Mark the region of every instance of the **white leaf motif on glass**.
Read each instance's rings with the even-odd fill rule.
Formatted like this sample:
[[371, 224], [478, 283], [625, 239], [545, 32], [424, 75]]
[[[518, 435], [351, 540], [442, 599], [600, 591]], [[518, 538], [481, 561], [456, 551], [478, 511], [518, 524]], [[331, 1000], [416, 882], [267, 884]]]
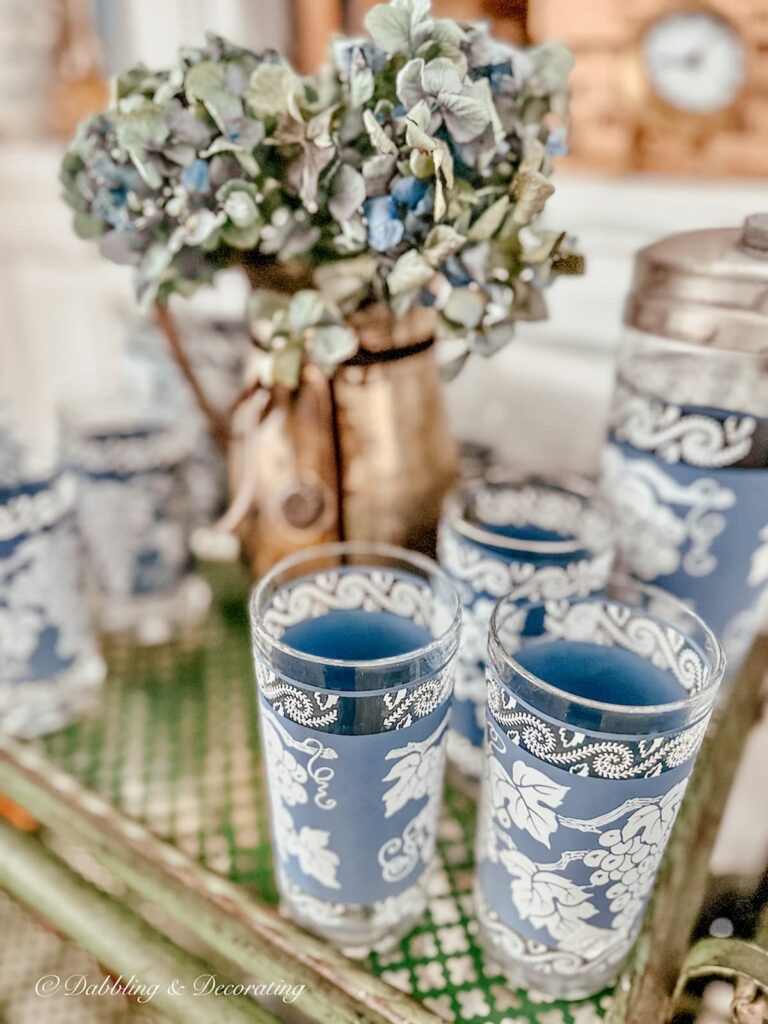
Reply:
[[[557, 947], [539, 946], [508, 930], [506, 940], [496, 910], [483, 905], [483, 920], [496, 920], [496, 942], [519, 944], [521, 957], [543, 969], [572, 973], [585, 964], [618, 960], [630, 946], [686, 787], [686, 779], [679, 782], [663, 795], [631, 798], [597, 816], [581, 820], [556, 812], [558, 828], [596, 836], [593, 847], [585, 849], [585, 842], [569, 844], [553, 863], [543, 863], [519, 850], [501, 821], [496, 820], [489, 777], [481, 797], [478, 836], [478, 860], [502, 865], [508, 874], [511, 901], [519, 918], [547, 931]], [[611, 925], [601, 928], [591, 923], [597, 914], [608, 912]], [[581, 875], [573, 878], [570, 865], [583, 864], [589, 871], [586, 882]], [[503, 750], [503, 740], [499, 736], [492, 749]], [[579, 958], [571, 963], [570, 953]]]
[[490, 764], [490, 775], [489, 782], [493, 816], [502, 827], [507, 828], [513, 825], [525, 831], [535, 839], [549, 848], [551, 835], [558, 829], [557, 817], [553, 809], [559, 807], [570, 788], [554, 782], [541, 772], [517, 759], [513, 764], [511, 777], [497, 758], [492, 758]]
[[529, 920], [534, 927], [546, 929], [553, 938], [561, 942], [569, 940], [576, 945], [583, 940], [594, 940], [593, 932], [599, 931], [606, 934], [606, 930], [587, 927], [583, 924], [598, 913], [590, 898], [586, 887], [577, 884], [558, 872], [536, 864], [521, 852], [514, 849], [504, 849], [499, 852], [499, 859], [511, 877], [510, 891], [515, 908], [523, 919]]
[[384, 792], [385, 817], [389, 818], [412, 801], [426, 798], [424, 805], [403, 828], [400, 836], [393, 836], [382, 845], [378, 853], [378, 860], [384, 881], [394, 883], [403, 880], [420, 861], [428, 865], [434, 855], [441, 794], [448, 720], [447, 715], [438, 728], [423, 741], [411, 741], [405, 746], [388, 752], [387, 759], [397, 761], [382, 781], [394, 783]]
[[298, 724], [314, 728], [319, 728], [337, 722], [339, 707], [339, 696], [329, 693], [307, 692], [287, 682], [268, 667], [257, 654], [255, 661], [257, 683], [260, 692], [276, 713]]
[[[262, 734], [269, 779], [268, 789], [276, 848], [281, 862], [295, 857], [301, 871], [332, 890], [340, 888], [338, 877], [340, 857], [330, 846], [330, 831], [308, 826], [296, 827], [290, 808], [308, 804], [310, 799], [310, 785], [315, 789], [311, 799], [317, 808], [331, 810], [336, 806], [336, 801], [328, 796], [328, 789], [336, 774], [330, 765], [317, 763], [338, 760], [338, 753], [314, 736], [300, 741], [294, 739], [272, 714], [261, 708]], [[306, 763], [302, 763], [298, 754], [306, 755]]]
[[391, 750], [386, 755], [386, 760], [396, 762], [382, 781], [393, 783], [382, 796], [385, 806], [385, 817], [390, 818], [410, 801], [420, 799], [439, 790], [443, 767], [443, 739], [447, 725], [446, 718], [434, 733], [422, 741], [412, 741], [402, 747]]
[[385, 882], [396, 883], [406, 878], [421, 860], [425, 865], [431, 862], [435, 849], [437, 819], [439, 812], [439, 794], [430, 797], [424, 806], [407, 824], [400, 835], [387, 840], [380, 848], [377, 859], [382, 871], [382, 877]]
[[327, 887], [332, 888], [340, 888], [336, 875], [340, 860], [338, 854], [328, 848], [330, 836], [328, 831], [314, 828], [308, 826], [304, 826], [299, 829], [294, 848], [300, 869], [307, 875], [315, 878]]

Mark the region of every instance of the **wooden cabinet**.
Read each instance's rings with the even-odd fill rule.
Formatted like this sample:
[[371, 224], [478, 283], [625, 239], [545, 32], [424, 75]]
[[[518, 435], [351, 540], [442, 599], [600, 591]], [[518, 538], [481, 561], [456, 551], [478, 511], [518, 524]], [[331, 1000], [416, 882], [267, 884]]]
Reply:
[[530, 0], [527, 27], [533, 42], [556, 36], [572, 48], [577, 58], [572, 76], [571, 129], [572, 162], [611, 171], [639, 170], [706, 175], [765, 175], [768, 171], [768, 5], [760, 0], [635, 0], [631, 5], [620, 0]]

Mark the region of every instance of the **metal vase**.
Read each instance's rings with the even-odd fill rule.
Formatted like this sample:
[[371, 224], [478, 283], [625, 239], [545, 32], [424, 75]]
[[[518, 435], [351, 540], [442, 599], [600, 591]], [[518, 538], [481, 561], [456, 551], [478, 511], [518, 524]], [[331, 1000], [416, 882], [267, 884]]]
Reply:
[[458, 457], [446, 414], [441, 383], [432, 345], [433, 319], [427, 309], [396, 319], [382, 306], [373, 305], [350, 318], [362, 342], [359, 355], [339, 369], [331, 382], [314, 366], [307, 366], [297, 393], [273, 391], [270, 411], [259, 423], [242, 415], [234, 426], [230, 462], [234, 491], [245, 473], [253, 479], [252, 509], [240, 523], [239, 534], [254, 576], [260, 576], [280, 559], [298, 549], [333, 540], [381, 541], [432, 553], [441, 501], [455, 479]]

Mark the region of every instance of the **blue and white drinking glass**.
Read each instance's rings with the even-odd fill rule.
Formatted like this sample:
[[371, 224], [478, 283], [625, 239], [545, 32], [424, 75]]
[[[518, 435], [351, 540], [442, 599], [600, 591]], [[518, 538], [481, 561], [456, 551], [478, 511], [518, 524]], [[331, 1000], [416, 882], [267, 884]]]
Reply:
[[486, 755], [478, 822], [476, 904], [481, 942], [514, 983], [565, 998], [585, 997], [610, 984], [631, 947], [710, 715], [724, 670], [724, 654], [714, 634], [693, 612], [670, 594], [628, 579], [612, 580], [605, 596], [551, 600], [522, 607], [506, 597], [495, 607], [490, 626]]
[[[637, 578], [654, 583], [688, 602], [716, 632], [728, 655], [728, 677], [738, 669], [758, 629], [768, 618], [768, 362], [764, 355], [764, 331], [757, 332], [756, 351], [743, 351], [660, 338], [635, 330], [627, 330], [619, 363], [608, 441], [603, 456], [603, 489], [616, 510], [620, 566]], [[745, 343], [746, 329], [733, 342]]]
[[277, 881], [284, 912], [309, 929], [352, 953], [395, 943], [421, 918], [426, 905], [426, 879], [434, 857], [445, 760], [445, 745], [461, 619], [459, 597], [448, 579], [431, 559], [386, 545], [353, 542], [310, 549], [282, 561], [255, 587], [250, 603], [264, 762], [269, 796]]
[[589, 487], [580, 481], [555, 482], [520, 476], [471, 484], [449, 496], [440, 525], [438, 546], [440, 562], [459, 590], [464, 610], [464, 625], [457, 663], [454, 704], [449, 737], [449, 758], [465, 776], [479, 780], [483, 768], [482, 747], [485, 730], [487, 633], [494, 602], [506, 594], [516, 603], [590, 594], [603, 588], [611, 569], [614, 539], [610, 514], [601, 501], [589, 496]]
[[74, 480], [66, 474], [24, 477], [9, 460], [0, 479], [0, 732], [26, 739], [60, 729], [74, 721], [89, 709], [105, 676], [105, 666], [97, 648], [82, 587], [81, 556], [74, 515]]
[[63, 425], [65, 458], [77, 477], [77, 518], [84, 543], [95, 610], [104, 631], [131, 634], [140, 642], [154, 643], [167, 640], [177, 628], [199, 621], [206, 613], [211, 598], [208, 584], [192, 572], [189, 542], [194, 516], [187, 487], [186, 464], [191, 444], [188, 433], [167, 416], [116, 398], [113, 402], [88, 403], [65, 411]]

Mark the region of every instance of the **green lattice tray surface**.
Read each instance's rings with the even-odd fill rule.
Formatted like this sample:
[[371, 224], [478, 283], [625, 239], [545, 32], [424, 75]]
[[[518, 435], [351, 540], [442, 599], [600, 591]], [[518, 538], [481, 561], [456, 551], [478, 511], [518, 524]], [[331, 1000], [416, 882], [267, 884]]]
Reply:
[[[111, 641], [105, 650], [110, 670], [100, 707], [92, 717], [43, 741], [50, 759], [126, 814], [214, 871], [249, 888], [267, 905], [278, 902], [272, 872], [266, 805], [261, 776], [255, 692], [246, 618], [245, 581], [233, 567], [211, 569], [216, 599], [206, 627], [161, 648], [137, 648]], [[510, 990], [494, 965], [485, 959], [475, 940], [471, 894], [474, 805], [470, 797], [448, 783], [439, 841], [439, 865], [433, 876], [429, 909], [424, 921], [390, 953], [370, 956], [369, 968], [397, 988], [406, 991], [444, 1019], [469, 1024], [593, 1024], [603, 1017], [609, 996], [576, 1003], [546, 1000], [520, 990]]]

